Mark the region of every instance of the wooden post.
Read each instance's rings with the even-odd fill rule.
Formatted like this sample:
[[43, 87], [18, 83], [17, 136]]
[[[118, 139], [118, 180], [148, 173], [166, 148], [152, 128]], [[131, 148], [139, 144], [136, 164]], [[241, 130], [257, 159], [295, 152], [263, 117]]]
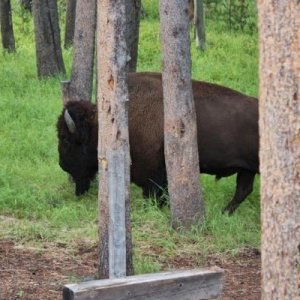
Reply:
[[97, 49], [101, 49], [97, 53], [97, 69], [98, 73], [97, 96], [99, 127], [98, 151], [99, 167], [99, 232], [100, 236], [99, 253], [99, 278], [118, 277], [133, 274], [131, 246], [130, 207], [129, 191], [130, 179], [130, 164], [129, 141], [127, 109], [128, 103], [127, 72], [127, 63], [129, 58], [126, 40], [126, 3], [122, 0], [104, 0], [98, 2], [98, 16]]
[[110, 162], [108, 166], [109, 196], [109, 278], [118, 278], [126, 276], [126, 233], [125, 210], [126, 210], [125, 203], [125, 195], [128, 193], [124, 191], [129, 186], [125, 187], [126, 180], [124, 174], [126, 174], [126, 165], [125, 167], [126, 156], [123, 151], [111, 150], [108, 154], [108, 162]]
[[222, 287], [223, 270], [217, 267], [195, 270], [188, 270], [173, 272], [169, 272], [141, 275], [109, 280], [99, 280], [67, 285], [63, 288], [63, 300], [119, 300], [123, 299], [130, 300], [185, 300], [215, 299], [219, 297], [221, 293]]

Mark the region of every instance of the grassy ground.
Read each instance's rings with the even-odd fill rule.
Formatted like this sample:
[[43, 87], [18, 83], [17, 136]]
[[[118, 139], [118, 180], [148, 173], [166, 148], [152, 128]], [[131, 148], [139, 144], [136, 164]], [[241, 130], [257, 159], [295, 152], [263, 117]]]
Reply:
[[[37, 244], [41, 243], [64, 244], [71, 249], [79, 240], [94, 244], [97, 240], [97, 188], [95, 182], [89, 193], [79, 198], [74, 197], [74, 188], [58, 165], [57, 142], [55, 124], [62, 107], [60, 88], [60, 78], [39, 81], [36, 76], [34, 39], [32, 24], [28, 15], [20, 12], [14, 5], [14, 19], [17, 48], [17, 54], [11, 55], [0, 52], [0, 190], [0, 238], [10, 238], [22, 243]], [[132, 186], [132, 213], [135, 269], [140, 273], [160, 270], [162, 259], [171, 257], [197, 255], [204, 259], [206, 255], [213, 252], [234, 254], [243, 247], [259, 247], [260, 232], [259, 217], [259, 190], [257, 177], [254, 191], [231, 218], [221, 214], [221, 210], [233, 195], [235, 184], [235, 177], [224, 179], [216, 183], [213, 177], [202, 174], [201, 178], [205, 197], [206, 217], [204, 225], [200, 228], [194, 228], [188, 232], [176, 232], [170, 228], [170, 216], [167, 208], [160, 210], [154, 204], [149, 202], [145, 205], [139, 188]], [[257, 36], [238, 33], [230, 33], [208, 19], [207, 26], [207, 52], [198, 51], [192, 44], [193, 78], [214, 82], [233, 88], [254, 96], [257, 95]], [[161, 62], [157, 13], [152, 1], [144, 1], [144, 6], [147, 16], [141, 22], [138, 71], [160, 71]], [[65, 65], [69, 71], [72, 52], [64, 51]]]

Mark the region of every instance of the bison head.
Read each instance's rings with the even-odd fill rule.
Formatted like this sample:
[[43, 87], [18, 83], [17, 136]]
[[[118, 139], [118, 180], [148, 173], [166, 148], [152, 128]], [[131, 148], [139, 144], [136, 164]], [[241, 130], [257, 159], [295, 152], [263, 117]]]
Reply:
[[98, 169], [97, 154], [97, 137], [98, 131], [96, 106], [86, 101], [69, 101], [66, 105], [58, 119], [57, 126], [58, 139], [59, 163], [62, 169], [71, 175], [76, 185], [76, 196], [80, 195], [87, 191], [89, 188], [91, 180], [95, 177]]

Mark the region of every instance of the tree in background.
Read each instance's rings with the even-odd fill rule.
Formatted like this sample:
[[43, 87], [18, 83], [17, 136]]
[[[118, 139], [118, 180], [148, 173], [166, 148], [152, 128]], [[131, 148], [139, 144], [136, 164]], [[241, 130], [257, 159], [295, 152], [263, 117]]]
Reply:
[[262, 241], [262, 299], [299, 299], [300, 261], [300, 2], [292, 0], [258, 0], [260, 48], [260, 95], [259, 104], [260, 126], [260, 153]]
[[218, 18], [219, 21], [223, 22], [228, 25], [229, 30], [233, 30], [242, 31], [246, 32], [251, 33], [257, 32], [257, 20], [256, 16], [257, 14], [256, 1], [234, 0], [203, 0], [205, 7], [205, 14], [211, 19]]
[[129, 70], [130, 72], [134, 72], [136, 71], [138, 56], [138, 52], [139, 30], [140, 19], [141, 7], [141, 0], [130, 0], [126, 1], [126, 8], [127, 26], [126, 39], [129, 51], [130, 57], [130, 59], [128, 63], [129, 65]]
[[74, 51], [71, 75], [71, 80], [67, 82], [63, 82], [63, 94], [64, 102], [68, 102], [70, 100], [78, 100], [91, 101], [92, 96], [93, 78], [93, 68], [94, 62], [95, 42], [96, 20], [96, 12], [97, 0], [81, 0], [77, 2], [76, 11], [74, 45]]
[[[126, 2], [123, 0], [103, 0], [99, 2], [97, 16], [98, 21], [97, 42], [97, 71], [99, 79], [97, 85], [98, 95], [97, 99], [98, 109], [99, 137], [98, 147], [99, 169], [99, 232], [100, 236], [99, 253], [99, 277], [103, 278], [128, 275], [132, 275], [133, 271], [130, 214], [130, 198], [129, 194], [130, 182], [130, 161], [127, 105], [128, 101], [127, 73], [128, 69], [128, 54], [126, 38], [126, 26], [127, 22], [126, 17]], [[124, 242], [126, 245], [126, 250], [123, 258], [112, 254], [110, 244], [115, 242], [108, 237], [123, 229], [126, 233], [126, 240], [121, 243], [117, 248], [125, 249]], [[125, 218], [123, 225], [114, 228], [114, 222], [111, 222], [112, 212], [109, 215], [109, 210], [114, 210], [117, 209], [121, 212], [126, 210], [125, 217], [121, 214], [120, 219]], [[125, 274], [110, 274], [115, 265], [116, 260], [119, 260], [119, 266], [115, 266]], [[114, 199], [118, 207], [110, 207]], [[121, 236], [125, 235], [124, 231]]]
[[188, 28], [189, 24], [188, 13], [188, 0], [175, 0], [171, 1], [167, 0], [160, 0], [161, 41], [163, 52], [163, 82], [164, 104], [164, 122], [165, 152], [168, 183], [173, 227], [178, 227], [182, 226], [187, 227], [203, 218], [204, 214], [204, 208], [201, 191], [199, 183], [199, 164], [197, 140], [196, 116], [192, 90], [191, 73], [190, 41]]
[[5, 49], [9, 52], [14, 52], [16, 51], [15, 46], [15, 42], [13, 30], [12, 18], [11, 9], [11, 5], [10, 0], [1, 0], [0, 3], [0, 12], [1, 30], [2, 44], [4, 49]]
[[62, 54], [60, 39], [60, 31], [58, 19], [57, 4], [56, 0], [44, 0], [46, 1], [33, 0], [32, 5], [33, 14], [34, 20], [35, 34], [36, 48], [36, 57], [38, 77], [42, 78], [50, 76], [54, 76], [61, 73], [65, 73], [65, 69]]
[[27, 10], [31, 12], [32, 10], [32, 0], [19, 0], [20, 5], [24, 8], [23, 9]]
[[204, 7], [203, 0], [188, 0], [189, 5], [188, 8], [188, 13], [190, 22], [194, 22], [193, 23], [195, 27], [195, 33], [196, 47], [202, 49], [200, 50], [205, 50], [206, 39], [205, 32], [204, 11]]
[[72, 45], [73, 45], [74, 34], [75, 26], [76, 6], [77, 0], [68, 0], [67, 3], [66, 13], [65, 28], [65, 36], [64, 47], [67, 48]]
[[205, 48], [206, 39], [205, 32], [204, 12], [204, 7], [203, 0], [194, 0], [195, 4], [194, 5], [195, 9], [194, 16], [194, 20], [196, 35], [196, 46], [202, 50], [206, 49]]

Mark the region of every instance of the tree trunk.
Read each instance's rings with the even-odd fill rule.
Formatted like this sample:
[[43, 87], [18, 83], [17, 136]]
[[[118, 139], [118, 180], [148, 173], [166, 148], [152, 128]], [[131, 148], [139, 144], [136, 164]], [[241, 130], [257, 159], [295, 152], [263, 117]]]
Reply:
[[36, 50], [36, 56], [38, 77], [41, 78], [52, 76], [54, 76], [61, 73], [65, 73], [65, 69], [63, 60], [61, 47], [60, 40], [60, 32], [58, 18], [57, 5], [56, 0], [44, 0], [46, 1], [33, 0], [32, 5], [34, 21], [35, 30]]
[[195, 16], [194, 14], [195, 10], [194, 1], [196, 0], [188, 0], [188, 5], [189, 3], [188, 10], [188, 14], [190, 23], [191, 22], [194, 20]]
[[9, 52], [14, 52], [16, 51], [15, 46], [15, 42], [13, 30], [12, 18], [11, 9], [11, 5], [10, 0], [1, 0], [0, 3], [0, 12], [1, 30], [2, 44], [4, 49], [5, 49]]
[[195, 8], [194, 19], [196, 34], [196, 46], [202, 50], [205, 50], [205, 45], [206, 41], [205, 32], [204, 13], [204, 7], [203, 0], [194, 0], [195, 4], [194, 5]]
[[261, 183], [262, 237], [262, 299], [300, 299], [300, 186], [300, 2], [291, 0], [258, 0], [260, 43], [260, 99], [259, 104], [260, 126], [260, 161]]
[[65, 36], [64, 47], [67, 48], [72, 45], [73, 45], [74, 34], [75, 26], [76, 5], [77, 0], [68, 0], [67, 3], [66, 13], [65, 32]]
[[71, 100], [82, 101], [91, 101], [92, 97], [93, 79], [93, 70], [94, 60], [95, 44], [96, 14], [97, 4], [96, 0], [81, 0], [77, 1], [76, 12], [74, 46], [74, 52], [71, 76], [71, 80], [68, 82], [63, 82], [63, 95], [65, 103]]
[[130, 56], [129, 65], [129, 71], [131, 72], [135, 72], [136, 70], [138, 57], [138, 53], [139, 31], [140, 18], [141, 6], [141, 0], [128, 0], [130, 1], [126, 1], [126, 5], [127, 13], [126, 11], [127, 21], [127, 28], [126, 39], [129, 51]]
[[20, 0], [20, 2], [19, 0], [20, 4], [23, 8], [24, 9], [29, 11], [30, 13], [32, 10], [32, 0]]
[[[99, 2], [98, 9], [98, 14], [97, 49], [101, 50], [97, 52], [98, 92], [98, 96], [97, 101], [98, 105], [99, 135], [98, 153], [99, 165], [99, 197], [100, 201], [99, 206], [100, 211], [99, 228], [100, 233], [99, 256], [99, 277], [104, 278], [123, 275], [125, 271], [116, 270], [115, 267], [119, 267], [123, 264], [126, 255], [126, 274], [130, 276], [133, 272], [131, 236], [129, 187], [130, 181], [130, 165], [129, 142], [127, 109], [128, 103], [127, 72], [127, 64], [128, 54], [126, 40], [126, 3], [122, 0], [104, 0]], [[126, 247], [124, 259], [121, 259], [118, 254], [114, 255], [111, 251], [114, 237], [117, 232], [122, 229], [126, 231], [126, 240], [124, 236]], [[116, 219], [124, 219], [124, 224], [119, 226], [111, 222], [112, 206], [113, 200], [117, 200], [117, 205], [125, 206], [125, 216]], [[117, 259], [121, 262], [119, 266], [113, 262]], [[123, 243], [120, 243], [119, 248], [123, 248]]]
[[173, 228], [181, 226], [188, 227], [195, 222], [202, 220], [204, 213], [204, 209], [199, 182], [199, 167], [195, 105], [194, 105], [191, 80], [191, 69], [190, 46], [188, 27], [188, 0], [175, 0], [171, 1], [167, 0], [160, 0], [161, 40], [163, 51], [163, 77], [164, 111], [165, 152], [168, 182], [168, 186], [170, 197]]

